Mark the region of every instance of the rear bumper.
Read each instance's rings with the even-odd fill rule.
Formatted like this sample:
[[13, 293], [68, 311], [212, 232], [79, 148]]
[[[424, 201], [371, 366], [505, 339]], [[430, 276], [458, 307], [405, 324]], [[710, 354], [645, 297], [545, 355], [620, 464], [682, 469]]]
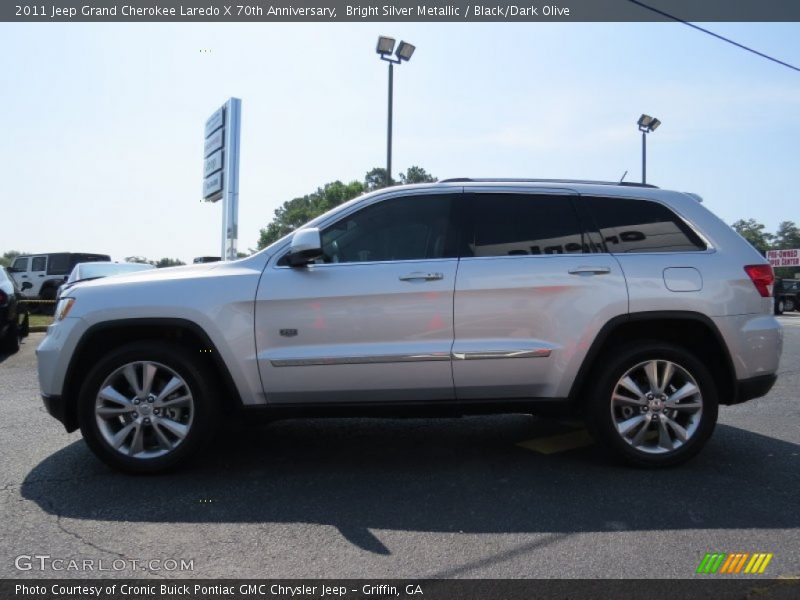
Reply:
[[777, 374], [768, 374], [737, 381], [735, 399], [733, 404], [738, 404], [746, 401], [764, 396], [771, 390], [777, 379]]

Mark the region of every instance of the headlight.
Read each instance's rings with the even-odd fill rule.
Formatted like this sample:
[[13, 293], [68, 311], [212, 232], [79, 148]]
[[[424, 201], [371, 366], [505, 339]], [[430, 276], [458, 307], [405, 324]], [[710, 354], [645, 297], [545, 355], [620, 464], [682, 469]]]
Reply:
[[54, 322], [57, 322], [67, 317], [75, 301], [75, 298], [63, 298], [57, 303], [54, 315]]

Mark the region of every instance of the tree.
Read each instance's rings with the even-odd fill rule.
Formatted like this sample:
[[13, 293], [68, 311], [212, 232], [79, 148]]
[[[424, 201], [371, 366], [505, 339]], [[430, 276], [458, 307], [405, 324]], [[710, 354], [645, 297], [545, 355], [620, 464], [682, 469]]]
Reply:
[[15, 250], [11, 250], [4, 253], [0, 258], [0, 266], [4, 266], [7, 267], [11, 265], [14, 259], [22, 253]]
[[159, 268], [179, 266], [185, 265], [186, 264], [178, 259], [174, 259], [165, 257], [154, 263], [151, 262], [151, 264], [155, 264], [156, 267]]
[[775, 245], [775, 249], [793, 249], [800, 248], [800, 228], [792, 221], [785, 221], [780, 223], [777, 231], [774, 237]]
[[388, 186], [386, 169], [378, 167], [376, 167], [366, 173], [365, 180], [365, 186], [367, 191], [371, 191], [383, 188]]
[[412, 166], [407, 169], [406, 173], [400, 173], [400, 179], [403, 184], [425, 183], [438, 181], [437, 178], [426, 172], [426, 170], [417, 166]]
[[738, 232], [743, 237], [757, 250], [763, 255], [771, 248], [771, 244], [775, 236], [765, 231], [765, 225], [762, 224], [751, 218], [746, 220], [741, 219], [732, 224], [732, 228]]

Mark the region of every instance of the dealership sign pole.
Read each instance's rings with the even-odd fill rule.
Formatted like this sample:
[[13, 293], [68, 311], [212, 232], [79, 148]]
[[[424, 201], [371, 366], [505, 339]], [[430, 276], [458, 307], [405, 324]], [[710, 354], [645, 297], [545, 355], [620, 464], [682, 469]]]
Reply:
[[203, 183], [203, 200], [210, 202], [222, 201], [222, 231], [221, 256], [222, 260], [235, 260], [237, 256], [240, 136], [241, 120], [241, 99], [230, 98], [225, 104], [212, 114], [205, 124]]

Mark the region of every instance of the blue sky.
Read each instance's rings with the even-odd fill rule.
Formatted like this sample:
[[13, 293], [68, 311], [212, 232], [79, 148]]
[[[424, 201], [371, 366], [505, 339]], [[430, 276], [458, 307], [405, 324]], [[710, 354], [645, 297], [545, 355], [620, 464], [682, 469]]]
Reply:
[[[634, 121], [645, 111], [664, 123], [648, 140], [648, 181], [662, 187], [700, 193], [709, 207], [728, 222], [752, 216], [774, 230], [781, 220], [800, 220], [796, 175], [800, 161], [800, 74], [744, 52], [680, 24], [399, 23], [307, 24], [14, 24], [0, 24], [0, 105], [5, 141], [0, 147], [3, 208], [0, 219], [0, 248], [40, 252], [67, 250], [110, 253], [115, 260], [131, 255], [181, 258], [219, 253], [221, 206], [200, 203], [204, 119], [230, 95], [243, 100], [242, 162], [240, 184], [240, 249], [255, 247], [259, 229], [271, 220], [275, 207], [328, 181], [361, 179], [366, 171], [385, 162], [386, 68], [373, 51], [379, 33], [416, 43], [414, 59], [395, 70], [395, 173], [415, 163], [442, 178], [460, 176], [574, 178], [616, 180], [627, 170], [627, 181], [640, 179], [640, 138]], [[800, 24], [722, 23], [707, 27], [794, 64], [800, 64]]]

